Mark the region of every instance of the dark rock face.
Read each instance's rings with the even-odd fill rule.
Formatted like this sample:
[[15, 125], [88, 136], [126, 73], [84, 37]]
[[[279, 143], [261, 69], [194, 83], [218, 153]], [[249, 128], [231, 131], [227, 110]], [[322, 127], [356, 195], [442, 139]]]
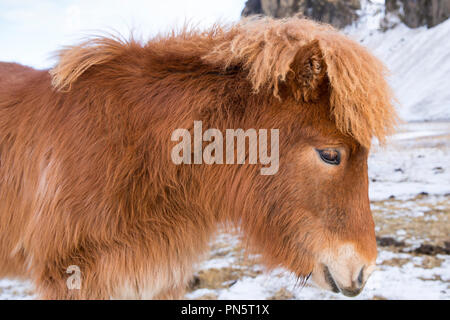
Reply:
[[386, 13], [392, 13], [398, 16], [403, 23], [412, 28], [416, 28], [422, 26], [432, 27], [444, 21], [450, 17], [450, 0], [386, 0]]
[[241, 14], [242, 16], [257, 15], [264, 14], [261, 4], [261, 0], [247, 0], [247, 1], [243, 10]]
[[247, 16], [256, 14], [260, 14], [270, 16], [277, 18], [282, 18], [300, 14], [318, 21], [326, 22], [338, 28], [342, 28], [350, 24], [358, 18], [356, 10], [360, 9], [360, 0], [248, 0], [242, 13], [243, 16]]
[[[329, 23], [338, 28], [342, 28], [350, 24], [358, 18], [356, 11], [361, 8], [360, 0], [248, 0], [242, 13], [242, 16], [246, 16], [258, 14], [280, 18], [292, 16], [298, 14], [311, 18], [318, 21]], [[380, 27], [389, 28], [387, 16], [392, 14], [399, 17], [403, 23], [412, 28], [416, 28], [422, 26], [432, 27], [444, 21], [450, 17], [450, 0], [385, 0], [386, 12], [385, 25]]]

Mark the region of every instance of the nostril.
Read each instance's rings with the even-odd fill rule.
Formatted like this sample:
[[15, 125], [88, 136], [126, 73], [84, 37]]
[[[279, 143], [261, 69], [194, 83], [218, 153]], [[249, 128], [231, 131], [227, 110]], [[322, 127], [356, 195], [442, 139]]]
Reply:
[[359, 286], [362, 286], [364, 277], [364, 269], [365, 267], [363, 266], [360, 271], [358, 276], [357, 281]]

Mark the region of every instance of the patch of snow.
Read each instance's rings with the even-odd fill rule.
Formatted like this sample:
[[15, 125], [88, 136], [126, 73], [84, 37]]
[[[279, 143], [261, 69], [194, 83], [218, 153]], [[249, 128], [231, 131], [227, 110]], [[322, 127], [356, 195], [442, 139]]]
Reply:
[[444, 195], [450, 193], [450, 122], [406, 123], [400, 126], [399, 133], [391, 137], [386, 147], [374, 146], [368, 161], [370, 182], [369, 187], [369, 195], [371, 200], [383, 200], [393, 196], [398, 199], [407, 199], [423, 192], [433, 195]]
[[8, 279], [0, 279], [0, 300], [19, 300], [32, 299], [36, 298], [32, 292], [32, 284], [27, 281], [23, 281]]

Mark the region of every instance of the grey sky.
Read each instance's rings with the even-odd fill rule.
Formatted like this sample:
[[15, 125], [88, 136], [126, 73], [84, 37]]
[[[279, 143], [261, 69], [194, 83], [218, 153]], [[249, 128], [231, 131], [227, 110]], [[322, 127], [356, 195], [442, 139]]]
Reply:
[[180, 27], [186, 22], [197, 25], [202, 28], [209, 26], [218, 21], [226, 23], [238, 20], [246, 0], [93, 0], [0, 0], [0, 38], [1, 42], [0, 61], [13, 61], [41, 68], [51, 67], [54, 62], [50, 57], [53, 52], [64, 45], [75, 43], [87, 35], [113, 31], [128, 36], [131, 30], [145, 39], [159, 32], [165, 32], [175, 27]]

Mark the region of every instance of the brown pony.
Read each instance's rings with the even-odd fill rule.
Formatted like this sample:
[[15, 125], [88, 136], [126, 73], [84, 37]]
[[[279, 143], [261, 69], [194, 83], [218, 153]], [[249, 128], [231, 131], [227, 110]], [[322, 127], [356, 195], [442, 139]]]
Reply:
[[[311, 276], [319, 286], [351, 296], [360, 292], [374, 267], [377, 251], [368, 195], [367, 159], [372, 137], [383, 140], [395, 123], [391, 92], [385, 82], [383, 65], [362, 47], [328, 26], [297, 18], [283, 20], [263, 19], [245, 20], [231, 27], [215, 27], [207, 32], [186, 31], [153, 39], [144, 45], [132, 40], [97, 38], [61, 51], [59, 63], [48, 73], [13, 64], [0, 63], [0, 277], [31, 277], [40, 297], [54, 299], [179, 298], [219, 225], [230, 224], [239, 226], [249, 247], [260, 253], [267, 267], [285, 267], [301, 278]], [[279, 171], [273, 175], [260, 175], [261, 164], [212, 165], [174, 164], [171, 160], [171, 133], [178, 128], [193, 130], [194, 120], [202, 120], [204, 128], [230, 129], [279, 128]], [[79, 268], [82, 283], [79, 288], [67, 287], [68, 267], [73, 265]]]

